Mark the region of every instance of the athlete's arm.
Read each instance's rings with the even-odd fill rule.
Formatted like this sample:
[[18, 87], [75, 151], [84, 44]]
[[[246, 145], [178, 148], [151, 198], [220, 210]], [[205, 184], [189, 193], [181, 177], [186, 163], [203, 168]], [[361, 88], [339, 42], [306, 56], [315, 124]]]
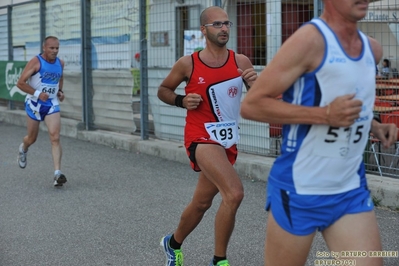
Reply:
[[372, 121], [371, 130], [372, 134], [373, 132], [373, 136], [380, 140], [384, 147], [388, 148], [394, 144], [397, 140], [398, 130], [397, 126], [394, 124], [382, 124], [374, 119]]
[[[34, 95], [36, 91], [33, 87], [29, 85], [28, 81], [30, 77], [40, 70], [40, 62], [38, 58], [34, 57], [28, 62], [23, 71], [17, 83], [17, 87], [23, 91], [24, 92], [28, 94]], [[37, 97], [43, 101], [45, 101], [48, 99], [48, 95], [45, 93], [40, 93]]]
[[[57, 93], [57, 95], [58, 99], [62, 102], [63, 101], [65, 97], [63, 89], [63, 74], [62, 74], [59, 81], [59, 89]], [[61, 64], [62, 68], [62, 73], [64, 69], [64, 61], [60, 59]]]
[[368, 39], [370, 43], [371, 48], [373, 52], [375, 60], [375, 62], [377, 65], [380, 61], [383, 55], [383, 50], [381, 45], [376, 39], [369, 37], [368, 38]]
[[252, 85], [257, 78], [257, 74], [254, 69], [252, 64], [248, 57], [242, 54], [236, 54], [236, 59], [238, 67], [238, 72], [241, 76], [242, 77], [247, 90], [249, 90]]
[[34, 57], [28, 62], [23, 71], [17, 83], [17, 87], [20, 89], [24, 92], [32, 95], [37, 91], [33, 88], [27, 83], [30, 77], [38, 71], [40, 66], [40, 63], [37, 57]]
[[[373, 118], [371, 127], [371, 131], [376, 138], [380, 140], [384, 147], [387, 148], [394, 144], [396, 142], [397, 138], [397, 133], [398, 129], [396, 125], [394, 124], [382, 124], [374, 119]], [[376, 64], [378, 64], [382, 57], [383, 53], [382, 47], [378, 42], [378, 41], [373, 38], [368, 37], [375, 59]]]
[[276, 98], [289, 88], [299, 77], [305, 73], [315, 70], [321, 64], [325, 51], [325, 43], [323, 38], [319, 31], [312, 25], [308, 24], [300, 28], [289, 38], [285, 42], [272, 60], [265, 68], [254, 83], [244, 99], [241, 106], [241, 114], [243, 118], [258, 121], [271, 123], [294, 124], [328, 124], [332, 126], [350, 126], [359, 115], [361, 108], [361, 101], [353, 99], [353, 95], [347, 95], [339, 97], [332, 102], [329, 107], [307, 107], [276, 100]]
[[[160, 100], [170, 105], [175, 105], [175, 101], [178, 96], [175, 92], [176, 88], [183, 82], [187, 82], [189, 79], [193, 68], [191, 56], [187, 55], [182, 57], [175, 63], [170, 72], [167, 76], [163, 81], [159, 87], [157, 95]], [[199, 104], [202, 100], [200, 94], [188, 94], [183, 98], [182, 103], [183, 107], [189, 110], [196, 109]]]

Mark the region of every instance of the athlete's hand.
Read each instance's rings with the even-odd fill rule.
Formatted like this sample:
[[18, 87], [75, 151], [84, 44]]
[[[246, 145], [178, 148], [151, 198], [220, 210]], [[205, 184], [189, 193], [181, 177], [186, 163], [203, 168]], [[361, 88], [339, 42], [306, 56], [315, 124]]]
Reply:
[[58, 91], [57, 94], [57, 96], [61, 103], [63, 101], [65, 97], [63, 92], [62, 91]]
[[183, 106], [188, 110], [192, 110], [196, 109], [203, 100], [201, 96], [201, 95], [194, 93], [190, 93], [186, 95], [183, 100]]
[[343, 96], [338, 97], [332, 101], [329, 105], [325, 107], [326, 109], [327, 121], [330, 126], [339, 127], [346, 127], [350, 126], [360, 117], [360, 113], [362, 108], [362, 101], [358, 100], [359, 99], [354, 99], [355, 94], [348, 94]]
[[49, 99], [49, 95], [47, 93], [41, 92], [38, 98], [43, 101], [47, 101]]
[[385, 148], [389, 148], [391, 146], [397, 141], [398, 135], [398, 129], [395, 124], [382, 124], [374, 120], [372, 124], [371, 131], [374, 136], [375, 137], [380, 140], [382, 144]]
[[237, 70], [238, 72], [246, 83], [247, 83], [248, 86], [247, 87], [252, 85], [252, 84], [257, 78], [258, 77], [256, 72], [255, 72], [254, 68], [250, 68], [243, 70], [239, 68]]

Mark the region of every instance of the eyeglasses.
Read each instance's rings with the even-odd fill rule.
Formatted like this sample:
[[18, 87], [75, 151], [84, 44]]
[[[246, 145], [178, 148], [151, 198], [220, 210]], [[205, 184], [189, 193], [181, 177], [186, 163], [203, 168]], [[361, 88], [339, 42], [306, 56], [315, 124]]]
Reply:
[[229, 28], [234, 24], [230, 21], [226, 21], [222, 22], [220, 21], [216, 21], [210, 24], [204, 24], [203, 26], [207, 27], [208, 26], [213, 26], [215, 28], [222, 28], [224, 24], [227, 28]]

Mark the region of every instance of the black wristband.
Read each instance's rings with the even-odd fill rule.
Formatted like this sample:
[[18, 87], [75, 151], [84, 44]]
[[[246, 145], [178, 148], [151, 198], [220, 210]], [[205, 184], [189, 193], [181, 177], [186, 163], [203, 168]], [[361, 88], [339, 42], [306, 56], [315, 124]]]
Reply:
[[184, 95], [177, 95], [175, 99], [175, 106], [183, 108], [185, 108], [183, 105], [183, 100], [185, 96], [186, 95], [182, 96]]
[[249, 84], [243, 79], [243, 82], [247, 90], [251, 89], [250, 88]]
[[58, 91], [64, 94], [63, 90], [59, 89]]
[[381, 123], [381, 120], [379, 115], [378, 114], [374, 114], [373, 119], [374, 120], [375, 120], [380, 123]]

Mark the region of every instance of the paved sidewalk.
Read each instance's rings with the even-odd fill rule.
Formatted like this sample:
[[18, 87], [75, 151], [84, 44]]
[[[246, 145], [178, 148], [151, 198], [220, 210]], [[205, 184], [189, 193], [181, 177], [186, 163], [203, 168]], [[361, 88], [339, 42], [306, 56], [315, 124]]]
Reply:
[[[117, 149], [121, 149], [129, 151], [138, 151], [146, 154], [180, 162], [187, 163], [188, 159], [182, 143], [181, 142], [165, 141], [156, 139], [144, 140], [137, 136], [100, 130], [94, 131], [84, 131], [78, 130], [78, 121], [69, 119], [62, 118], [62, 135], [109, 146]], [[399, 208], [399, 179], [384, 177], [373, 175], [368, 175], [368, 184], [373, 196], [378, 200], [381, 206], [390, 207], [395, 209]], [[249, 178], [255, 180], [259, 180], [267, 182], [267, 177], [275, 158], [269, 158], [240, 152], [235, 167], [240, 176]], [[10, 111], [3, 107], [0, 107], [0, 120], [11, 124], [25, 126], [25, 115], [24, 111]], [[44, 123], [41, 123], [41, 130], [46, 130]]]
[[[61, 140], [63, 151], [62, 169], [69, 180], [62, 188], [54, 188], [51, 152], [48, 134], [40, 132], [37, 141], [29, 150], [27, 167], [21, 170], [16, 162], [18, 146], [26, 132], [26, 128], [15, 124], [20, 119], [16, 117], [13, 124], [0, 121], [0, 266], [120, 266], [165, 265], [165, 257], [159, 245], [160, 237], [175, 230], [180, 215], [191, 198], [198, 176], [190, 167], [180, 144], [154, 140], [142, 142], [139, 138], [107, 132], [80, 132], [74, 137], [63, 136]], [[237, 214], [236, 225], [229, 245], [228, 256], [232, 265], [258, 266], [263, 265], [263, 253], [267, 214], [264, 209], [265, 199], [265, 182], [242, 174], [245, 196]], [[187, 266], [207, 266], [213, 254], [214, 228], [214, 217], [221, 199], [219, 194], [200, 224], [186, 240], [183, 249]], [[382, 250], [397, 252], [399, 248], [399, 212], [377, 206], [375, 210], [381, 234]], [[315, 265], [316, 261], [331, 262], [327, 256], [329, 252], [320, 233], [317, 233], [305, 266]], [[240, 171], [247, 173], [262, 173], [265, 159], [241, 156]], [[399, 266], [399, 257], [384, 258], [384, 266]], [[251, 160], [253, 166], [246, 168], [245, 160]], [[63, 120], [64, 131], [68, 129], [65, 125], [72, 122]]]

